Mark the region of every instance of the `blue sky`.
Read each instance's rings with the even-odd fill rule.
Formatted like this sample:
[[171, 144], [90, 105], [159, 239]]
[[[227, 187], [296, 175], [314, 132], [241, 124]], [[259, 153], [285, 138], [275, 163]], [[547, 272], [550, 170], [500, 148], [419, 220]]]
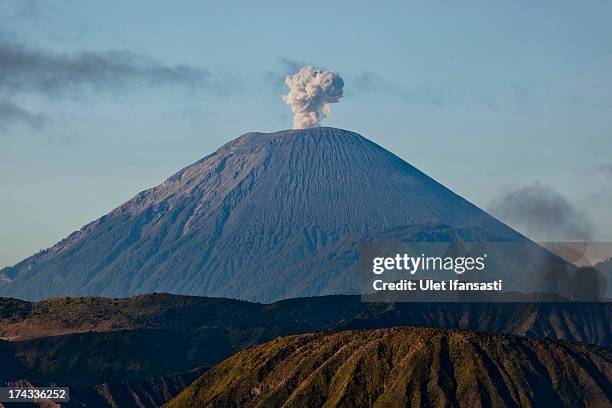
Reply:
[[[302, 62], [337, 71], [345, 80], [345, 96], [323, 124], [353, 130], [384, 146], [456, 192], [537, 239], [556, 240], [577, 239], [612, 240], [612, 44], [612, 2], [515, 1], [419, 2], [312, 1], [230, 2], [181, 1], [183, 2], [115, 1], [3, 1], [0, 10], [0, 266], [9, 265], [53, 243], [126, 200], [247, 131], [274, 131], [291, 127], [291, 112], [282, 100], [282, 77]], [[578, 237], [572, 228], [529, 231], [534, 208], [511, 212], [501, 203], [517, 200], [519, 207], [529, 197], [540, 217], [552, 213], [583, 225]], [[547, 221], [553, 228], [557, 223], [554, 217]], [[13, 56], [8, 67], [6, 53]]]

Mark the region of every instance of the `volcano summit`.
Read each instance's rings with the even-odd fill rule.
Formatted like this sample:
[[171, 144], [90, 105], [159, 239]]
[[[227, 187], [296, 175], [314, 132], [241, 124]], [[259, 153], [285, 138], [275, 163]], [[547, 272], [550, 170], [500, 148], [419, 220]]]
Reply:
[[456, 237], [479, 240], [501, 241], [526, 239], [519, 234], [393, 154], [358, 134], [349, 131], [323, 127], [269, 133], [247, 133], [221, 147], [217, 151], [173, 175], [158, 186], [142, 192], [104, 216], [88, 224], [52, 247], [0, 271], [0, 295], [32, 299], [66, 295], [98, 295], [120, 297], [149, 292], [164, 292], [269, 301], [290, 297], [357, 292], [359, 284], [359, 250], [363, 240], [392, 235], [406, 239], [435, 240]]

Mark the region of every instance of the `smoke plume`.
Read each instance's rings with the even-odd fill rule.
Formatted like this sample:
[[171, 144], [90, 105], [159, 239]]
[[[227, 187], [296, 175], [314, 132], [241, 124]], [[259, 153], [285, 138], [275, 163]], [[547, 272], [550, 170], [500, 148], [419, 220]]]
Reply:
[[343, 90], [344, 82], [340, 75], [334, 71], [323, 71], [311, 66], [303, 66], [296, 74], [287, 76], [284, 83], [291, 89], [288, 94], [283, 96], [283, 100], [290, 106], [294, 114], [293, 123], [293, 128], [297, 129], [313, 127], [319, 126], [320, 119], [331, 116], [331, 104], [338, 102], [343, 95]]
[[489, 211], [495, 216], [524, 233], [531, 238], [540, 241], [577, 241], [589, 240], [591, 233], [591, 222], [562, 195], [551, 187], [537, 182], [535, 184], [504, 190], [499, 196], [494, 199], [489, 207]]

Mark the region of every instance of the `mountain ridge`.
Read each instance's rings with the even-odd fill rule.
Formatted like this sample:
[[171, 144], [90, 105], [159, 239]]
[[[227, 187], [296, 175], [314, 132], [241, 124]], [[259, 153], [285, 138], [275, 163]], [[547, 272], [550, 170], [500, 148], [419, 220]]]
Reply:
[[578, 342], [610, 348], [612, 344], [612, 306], [605, 303], [362, 303], [359, 296], [342, 295], [284, 300], [269, 304], [258, 304], [230, 299], [208, 298], [162, 294], [153, 294], [124, 299], [94, 298], [57, 298], [33, 303], [15, 299], [0, 299], [0, 377], [0, 382], [26, 380], [37, 385], [53, 383], [70, 386], [76, 401], [101, 406], [117, 404], [156, 407], [169, 399], [163, 391], [170, 386], [174, 395], [195, 378], [188, 370], [214, 366], [238, 351], [284, 336], [313, 332], [327, 333], [348, 330], [366, 330], [404, 326], [470, 330], [479, 333], [494, 333], [546, 338], [564, 343]]
[[168, 408], [193, 406], [206, 407], [295, 407], [317, 406], [326, 407], [450, 406], [463, 407], [518, 406], [534, 407], [543, 406], [591, 407], [608, 406], [612, 401], [612, 355], [609, 349], [575, 343], [560, 343], [541, 339], [482, 334], [453, 330], [412, 328], [387, 329], [308, 334], [277, 338], [271, 342], [241, 351], [207, 372], [164, 406]]
[[323, 330], [368, 329], [408, 325], [412, 326], [468, 329], [479, 331], [553, 338], [559, 340], [578, 341], [612, 346], [612, 307], [610, 303], [499, 303], [363, 303], [358, 295], [340, 295], [282, 300], [268, 304], [261, 304], [229, 299], [163, 294], [152, 294], [123, 299], [97, 298], [59, 298], [36, 302], [0, 298], [0, 339], [19, 341], [69, 334], [147, 329], [179, 330], [203, 328], [222, 328], [232, 331], [254, 332], [265, 337]]

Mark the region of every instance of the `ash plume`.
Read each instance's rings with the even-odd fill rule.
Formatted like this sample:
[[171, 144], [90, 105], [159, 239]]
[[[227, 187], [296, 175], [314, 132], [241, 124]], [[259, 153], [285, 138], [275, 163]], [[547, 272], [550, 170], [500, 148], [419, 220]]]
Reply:
[[340, 75], [334, 71], [323, 71], [311, 66], [303, 66], [296, 74], [287, 76], [284, 83], [291, 89], [288, 94], [283, 96], [283, 100], [290, 106], [294, 114], [292, 129], [299, 129], [319, 126], [320, 119], [331, 116], [331, 104], [338, 102], [343, 95], [343, 90], [344, 82]]
[[507, 189], [494, 199], [489, 207], [489, 211], [495, 216], [526, 233], [531, 238], [540, 241], [588, 241], [591, 236], [591, 224], [588, 218], [570, 203], [565, 197], [550, 186], [537, 182], [531, 185]]

